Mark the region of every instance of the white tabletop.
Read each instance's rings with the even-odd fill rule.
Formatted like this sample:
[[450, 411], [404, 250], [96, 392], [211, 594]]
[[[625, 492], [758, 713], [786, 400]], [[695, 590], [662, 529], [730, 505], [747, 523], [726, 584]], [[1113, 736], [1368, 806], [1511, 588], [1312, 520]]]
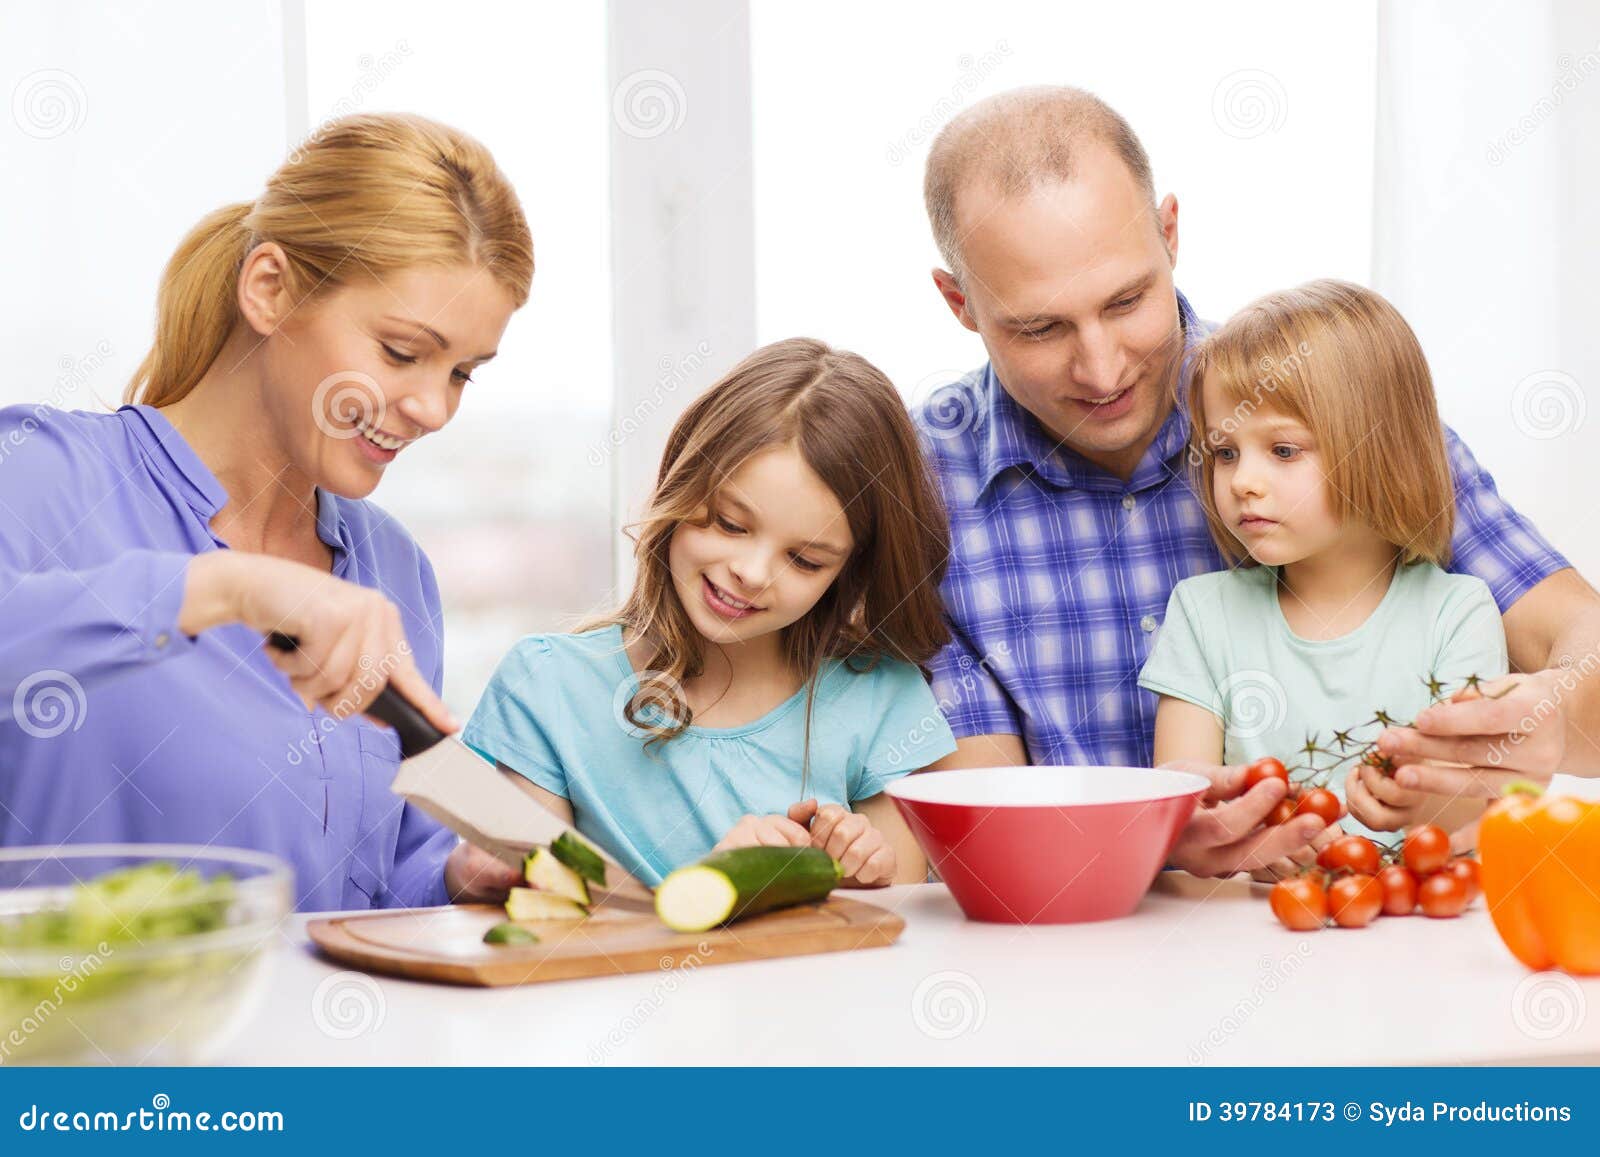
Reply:
[[1479, 900], [1461, 919], [1381, 918], [1368, 929], [1291, 933], [1272, 920], [1262, 886], [1166, 873], [1131, 918], [1089, 925], [1028, 927], [967, 922], [943, 885], [913, 885], [850, 895], [895, 909], [908, 925], [890, 948], [496, 989], [453, 987], [353, 973], [319, 957], [304, 936], [305, 915], [289, 922], [260, 1006], [217, 1061], [231, 1064], [444, 1065], [746, 1064], [1254, 1064], [1600, 1063], [1600, 978], [1574, 980], [1558, 973], [1529, 973], [1502, 947]]

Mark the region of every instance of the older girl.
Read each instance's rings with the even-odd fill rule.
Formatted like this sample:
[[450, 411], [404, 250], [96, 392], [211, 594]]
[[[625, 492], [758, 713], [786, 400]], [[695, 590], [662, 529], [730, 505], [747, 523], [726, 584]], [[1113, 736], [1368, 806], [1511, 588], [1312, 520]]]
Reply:
[[633, 592], [617, 613], [577, 633], [529, 636], [506, 656], [463, 737], [648, 883], [715, 848], [760, 844], [822, 847], [841, 862], [849, 884], [868, 886], [925, 879], [925, 861], [883, 787], [955, 750], [954, 739], [920, 670], [946, 638], [937, 588], [949, 553], [947, 525], [902, 401], [884, 375], [858, 356], [799, 338], [759, 349], [691, 405], [672, 431], [635, 548], [638, 568]]

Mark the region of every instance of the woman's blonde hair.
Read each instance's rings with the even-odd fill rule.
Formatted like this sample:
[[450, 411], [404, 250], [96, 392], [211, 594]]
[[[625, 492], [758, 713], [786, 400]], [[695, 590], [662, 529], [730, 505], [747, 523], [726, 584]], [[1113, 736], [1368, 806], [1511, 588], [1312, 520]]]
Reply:
[[[1427, 361], [1411, 328], [1391, 303], [1370, 289], [1326, 278], [1262, 297], [1244, 308], [1198, 346], [1191, 359], [1187, 388], [1191, 421], [1191, 462], [1196, 468], [1196, 488], [1215, 542], [1229, 562], [1247, 566], [1255, 564], [1220, 517], [1215, 499], [1213, 437], [1228, 434], [1258, 408], [1281, 413], [1305, 425], [1318, 443], [1335, 510], [1342, 519], [1358, 519], [1401, 550], [1401, 562], [1449, 563], [1455, 508], [1452, 479]], [[1227, 413], [1207, 414], [1203, 388], [1209, 381], [1232, 407]]]
[[519, 309], [529, 295], [534, 263], [531, 235], [516, 193], [485, 147], [462, 132], [413, 114], [359, 114], [332, 121], [301, 147], [271, 176], [258, 200], [227, 205], [204, 217], [181, 242], [160, 279], [155, 342], [130, 382], [125, 400], [160, 407], [176, 402], [192, 390], [217, 357], [238, 319], [237, 284], [243, 260], [259, 243], [274, 242], [285, 252], [285, 284], [296, 305], [352, 282], [375, 279], [411, 266], [472, 264], [484, 268], [507, 289]]
[[746, 358], [687, 408], [671, 431], [652, 496], [641, 521], [628, 529], [635, 542], [637, 574], [631, 595], [617, 612], [586, 627], [621, 625], [651, 645], [650, 676], [624, 707], [628, 722], [649, 734], [651, 743], [671, 739], [690, 725], [691, 715], [678, 690], [683, 679], [702, 673], [703, 643], [676, 594], [668, 561], [672, 534], [682, 524], [710, 525], [712, 501], [723, 482], [754, 454], [791, 444], [840, 501], [853, 537], [853, 552], [812, 610], [783, 631], [784, 655], [807, 682], [807, 736], [815, 687], [824, 658], [842, 659], [859, 671], [886, 657], [926, 665], [948, 638], [939, 589], [951, 551], [947, 518], [903, 401], [886, 376], [863, 358], [811, 339], [796, 338], [767, 345]]

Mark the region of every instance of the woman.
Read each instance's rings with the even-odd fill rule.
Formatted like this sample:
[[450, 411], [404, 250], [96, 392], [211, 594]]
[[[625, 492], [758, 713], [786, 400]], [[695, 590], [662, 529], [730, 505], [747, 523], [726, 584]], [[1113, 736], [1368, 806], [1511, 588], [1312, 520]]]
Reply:
[[[445, 730], [457, 726], [441, 702], [440, 600], [429, 561], [396, 521], [365, 499], [403, 448], [448, 423], [474, 368], [491, 358], [512, 313], [527, 300], [534, 265], [531, 238], [515, 192], [481, 144], [451, 129], [414, 116], [361, 115], [334, 122], [273, 175], [257, 202], [230, 205], [207, 216], [183, 241], [161, 279], [155, 344], [132, 380], [126, 405], [111, 415], [16, 406], [0, 413], [0, 691], [13, 717], [0, 716], [0, 845], [169, 840], [274, 851], [294, 865], [300, 909], [416, 906], [496, 896], [512, 874], [389, 792], [400, 754], [396, 735], [359, 714], [387, 680]], [[263, 645], [273, 630], [297, 637], [299, 650], [283, 655]]]

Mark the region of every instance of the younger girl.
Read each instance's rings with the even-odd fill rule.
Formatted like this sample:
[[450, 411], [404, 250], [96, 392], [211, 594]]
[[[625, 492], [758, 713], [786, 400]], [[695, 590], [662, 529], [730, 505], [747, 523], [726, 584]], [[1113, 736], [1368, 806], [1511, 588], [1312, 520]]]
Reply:
[[1383, 297], [1353, 284], [1324, 280], [1262, 298], [1240, 312], [1196, 349], [1188, 387], [1197, 488], [1213, 537], [1233, 568], [1184, 580], [1174, 589], [1159, 637], [1141, 674], [1140, 685], [1160, 694], [1155, 737], [1155, 762], [1185, 759], [1240, 764], [1268, 755], [1312, 770], [1349, 805], [1345, 828], [1367, 834], [1433, 820], [1453, 830], [1474, 818], [1484, 805], [1408, 792], [1354, 754], [1384, 729], [1379, 714], [1406, 724], [1435, 697], [1508, 671], [1501, 616], [1485, 583], [1474, 576], [1447, 573], [1454, 512], [1452, 481], [1426, 360], [1408, 324]]
[[758, 349], [687, 409], [670, 434], [654, 492], [636, 536], [637, 578], [620, 611], [575, 633], [526, 636], [503, 660], [462, 736], [474, 748], [520, 778], [518, 784], [614, 854], [623, 866], [648, 885], [715, 848], [762, 844], [822, 847], [842, 863], [848, 884], [866, 886], [923, 880], [927, 865], [883, 787], [955, 750], [953, 736], [919, 668], [946, 641], [938, 590], [949, 552], [947, 524], [902, 401], [886, 377], [862, 358], [804, 338]]

